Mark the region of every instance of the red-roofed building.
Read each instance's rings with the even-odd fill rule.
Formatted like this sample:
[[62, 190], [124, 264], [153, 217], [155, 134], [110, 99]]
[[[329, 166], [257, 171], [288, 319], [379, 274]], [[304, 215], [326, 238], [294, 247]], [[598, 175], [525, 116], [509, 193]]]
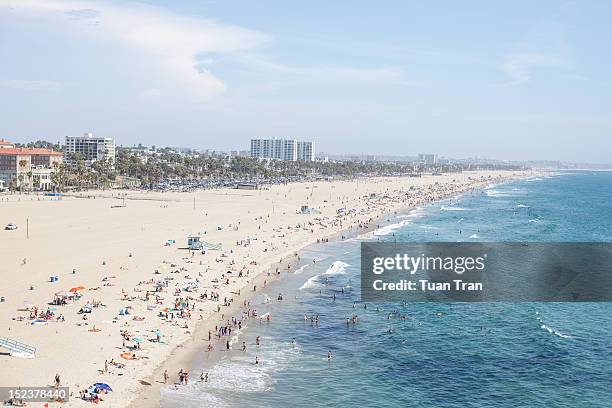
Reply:
[[13, 144], [6, 141], [2, 138], [1, 140], [0, 138], [0, 149], [3, 148], [14, 148], [14, 146]]
[[21, 187], [48, 190], [52, 189], [51, 174], [55, 169], [63, 161], [63, 153], [49, 149], [43, 148], [15, 147], [11, 144], [2, 140], [3, 145], [0, 148], [0, 180], [4, 180], [6, 187], [12, 184], [16, 187]]

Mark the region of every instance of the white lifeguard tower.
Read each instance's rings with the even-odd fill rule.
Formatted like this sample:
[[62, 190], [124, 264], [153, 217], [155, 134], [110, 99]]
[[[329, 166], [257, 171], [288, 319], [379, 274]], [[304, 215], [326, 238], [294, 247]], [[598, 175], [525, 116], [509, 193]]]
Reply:
[[203, 246], [201, 240], [201, 236], [189, 236], [187, 239], [187, 243], [188, 249], [193, 250], [201, 250]]

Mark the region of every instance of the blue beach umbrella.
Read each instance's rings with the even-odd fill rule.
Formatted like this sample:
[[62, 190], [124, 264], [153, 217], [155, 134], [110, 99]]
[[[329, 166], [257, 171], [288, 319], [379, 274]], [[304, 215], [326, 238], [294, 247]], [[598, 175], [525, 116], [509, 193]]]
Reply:
[[93, 387], [97, 389], [104, 390], [112, 392], [112, 389], [108, 384], [104, 383], [96, 383], [92, 385], [94, 386]]

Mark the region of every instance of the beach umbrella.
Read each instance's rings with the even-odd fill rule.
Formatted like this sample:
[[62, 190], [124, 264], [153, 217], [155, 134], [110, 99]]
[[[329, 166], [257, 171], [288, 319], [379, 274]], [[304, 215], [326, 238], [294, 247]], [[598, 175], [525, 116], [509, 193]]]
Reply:
[[74, 287], [69, 290], [70, 292], [75, 293], [83, 290], [86, 288], [83, 286], [76, 286], [78, 287]]
[[104, 390], [113, 392], [112, 391], [112, 389], [108, 384], [104, 383], [97, 383], [93, 384], [93, 386], [94, 388]]
[[138, 343], [142, 343], [145, 341], [142, 339], [137, 337], [133, 337], [132, 340], [133, 342]]

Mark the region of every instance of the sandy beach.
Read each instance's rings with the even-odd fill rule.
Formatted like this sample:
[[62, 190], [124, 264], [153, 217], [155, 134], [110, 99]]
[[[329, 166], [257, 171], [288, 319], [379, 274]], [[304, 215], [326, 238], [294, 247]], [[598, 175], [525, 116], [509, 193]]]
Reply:
[[[249, 314], [248, 299], [276, 276], [275, 270], [286, 271], [296, 253], [306, 246], [345, 231], [355, 232], [374, 227], [383, 215], [472, 189], [531, 175], [532, 172], [483, 171], [416, 178], [396, 177], [276, 185], [259, 190], [220, 189], [192, 192], [94, 191], [61, 198], [14, 194], [0, 196], [0, 225], [17, 224], [17, 231], [0, 231], [0, 271], [3, 281], [0, 291], [0, 335], [29, 344], [37, 349], [34, 359], [13, 357], [0, 348], [0, 386], [40, 386], [53, 384], [55, 375], [60, 374], [62, 386], [70, 386], [71, 400], [65, 406], [82, 406], [89, 403], [79, 399], [79, 392], [96, 383], [108, 383], [114, 391], [104, 394], [99, 404], [110, 407], [158, 406], [160, 382], [166, 368], [170, 376], [167, 384], [177, 383], [177, 372], [196, 350], [205, 350], [210, 343], [218, 353], [226, 342], [216, 338], [215, 327], [233, 327], [232, 317], [240, 318]], [[203, 252], [186, 250], [187, 236], [198, 235], [210, 248]], [[301, 214], [300, 207], [306, 205], [315, 211]], [[55, 298], [64, 299], [67, 304], [53, 304]]]

